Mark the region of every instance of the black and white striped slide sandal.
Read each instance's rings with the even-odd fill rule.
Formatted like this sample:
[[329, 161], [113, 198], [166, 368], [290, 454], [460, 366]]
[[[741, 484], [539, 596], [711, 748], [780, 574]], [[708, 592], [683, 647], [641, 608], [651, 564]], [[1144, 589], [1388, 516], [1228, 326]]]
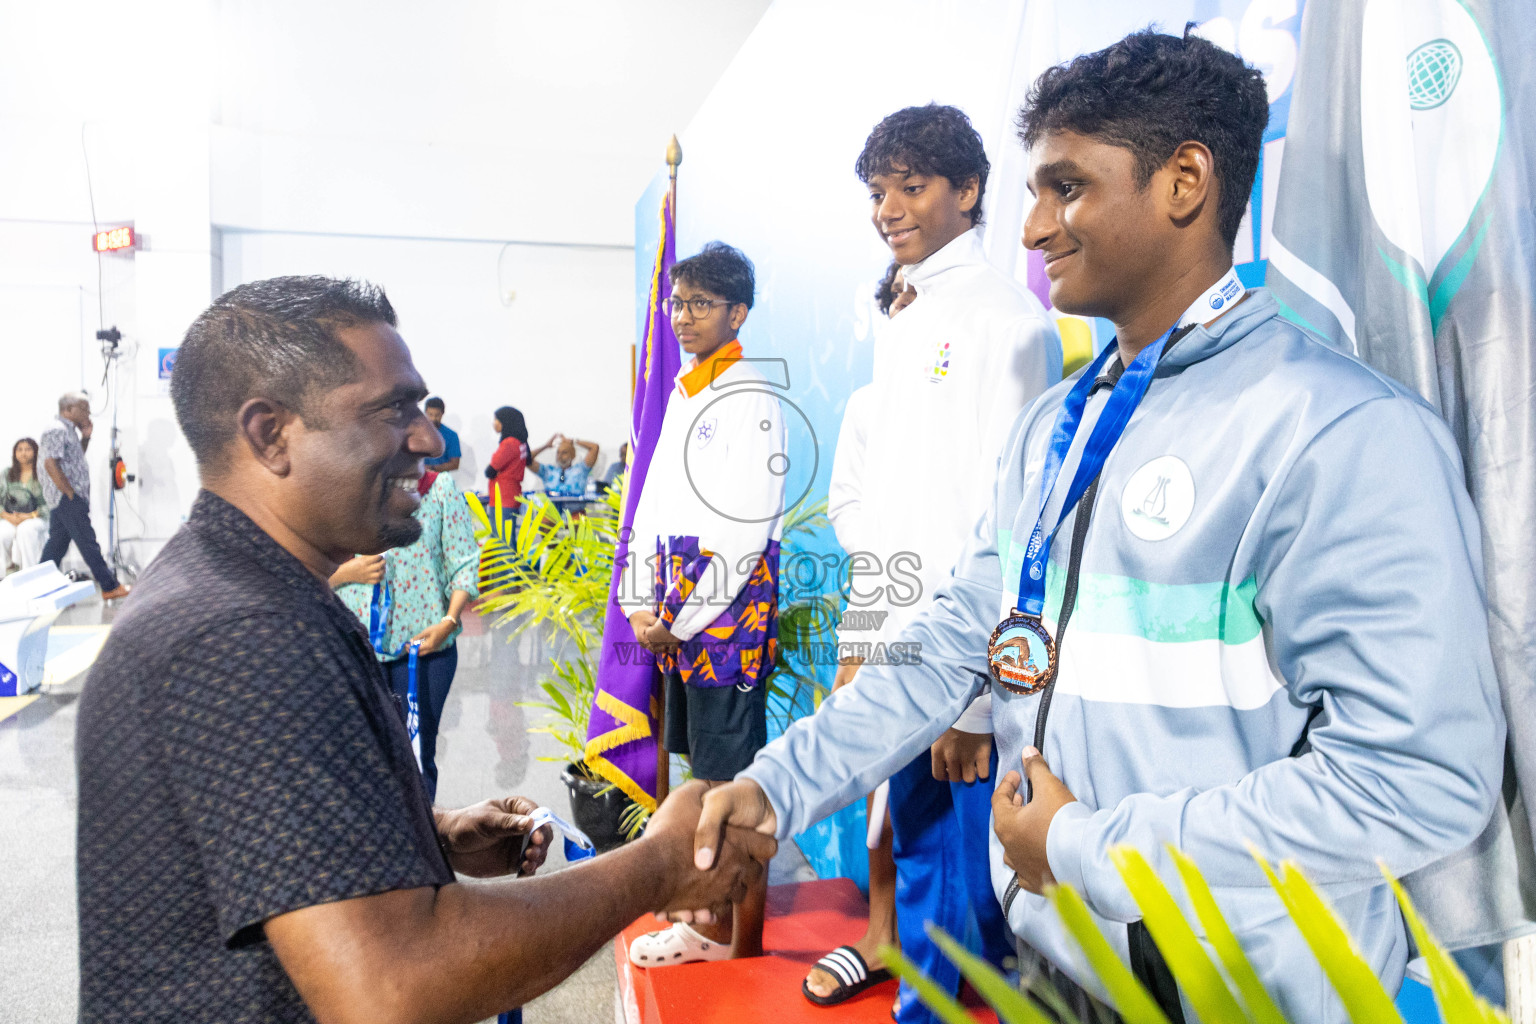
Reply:
[[884, 968], [870, 972], [863, 957], [853, 946], [843, 945], [818, 960], [815, 967], [825, 972], [838, 981], [838, 987], [828, 996], [820, 996], [811, 991], [807, 980], [802, 982], [802, 992], [807, 1000], [818, 1006], [833, 1006], [844, 1002], [871, 987], [890, 979], [892, 975]]

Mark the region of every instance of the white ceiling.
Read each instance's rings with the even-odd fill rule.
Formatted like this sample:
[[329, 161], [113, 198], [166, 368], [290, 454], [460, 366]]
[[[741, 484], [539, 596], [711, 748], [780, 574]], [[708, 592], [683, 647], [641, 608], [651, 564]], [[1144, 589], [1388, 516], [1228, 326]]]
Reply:
[[[442, 233], [459, 236], [628, 243], [632, 233], [631, 205], [659, 165], [667, 138], [688, 123], [771, 0], [473, 0], [429, 5], [403, 0], [261, 0], [216, 0], [213, 34], [227, 57], [218, 66], [212, 121], [229, 132], [265, 136], [263, 178], [281, 180], [283, 163], [311, 162], [309, 139], [329, 161], [363, 160], [372, 152], [365, 188], [377, 203], [407, 192], [432, 205], [433, 179], [458, 192], [485, 192], [482, 221], [450, 202], [440, 215]], [[215, 188], [215, 218], [284, 228], [295, 218], [324, 221], [341, 197], [329, 196], [324, 208], [222, 203]], [[418, 233], [437, 233], [415, 216], [419, 207], [390, 218]]]
[[0, 154], [0, 180], [14, 185], [0, 215], [28, 214], [19, 204], [29, 195], [37, 216], [83, 216], [80, 125], [88, 122], [100, 204], [122, 217], [134, 216], [121, 140], [141, 138], [145, 121], [199, 122], [210, 133], [212, 221], [246, 229], [630, 244], [633, 232], [633, 203], [660, 165], [667, 137], [685, 127], [772, 0], [308, 0], [170, 0], [148, 5], [92, 0], [39, 4], [26, 0], [0, 0], [0, 129], [21, 146]]
[[214, 34], [220, 59], [213, 121], [230, 127], [276, 133], [324, 134], [442, 144], [491, 137], [516, 140], [532, 152], [576, 145], [585, 151], [621, 154], [689, 120], [771, 0], [458, 0], [430, 5], [410, 0], [214, 0]]

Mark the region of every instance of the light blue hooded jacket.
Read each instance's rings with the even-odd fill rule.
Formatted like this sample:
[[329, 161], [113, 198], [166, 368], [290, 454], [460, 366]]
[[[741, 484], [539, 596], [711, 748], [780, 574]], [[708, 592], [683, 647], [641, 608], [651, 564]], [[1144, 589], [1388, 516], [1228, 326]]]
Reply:
[[[1478, 524], [1450, 431], [1418, 397], [1283, 319], [1269, 292], [1259, 289], [1214, 323], [1194, 329], [1170, 348], [1102, 473], [1042, 747], [1047, 763], [1076, 797], [1050, 824], [1046, 853], [1057, 881], [1075, 886], [1122, 957], [1138, 910], [1109, 858], [1110, 847], [1128, 843], [1144, 853], [1188, 911], [1167, 844], [1192, 855], [1265, 983], [1293, 1021], [1344, 1021], [1337, 997], [1248, 850], [1250, 842], [1271, 861], [1292, 860], [1322, 889], [1389, 990], [1401, 984], [1408, 950], [1404, 927], [1377, 860], [1401, 876], [1469, 845], [1489, 818], [1500, 783], [1505, 728], [1488, 645]], [[1069, 379], [1024, 410], [1000, 459], [994, 500], [931, 606], [899, 639], [921, 644], [921, 665], [872, 666], [761, 752], [748, 770], [774, 808], [781, 840], [861, 796], [932, 743], [987, 684], [986, 644], [997, 623], [1016, 605], [1022, 546], [1040, 511], [1040, 469]], [[1044, 898], [1024, 892], [1007, 915], [1014, 934], [1102, 998], [1104, 994]], [[1040, 698], [994, 689], [993, 715], [1002, 775], [1033, 740]], [[1045, 622], [1055, 635], [1074, 522], [1070, 515], [1051, 544]], [[1108, 390], [1091, 397], [1046, 521], [1049, 528]], [[1012, 878], [993, 835], [991, 871], [1001, 901]]]

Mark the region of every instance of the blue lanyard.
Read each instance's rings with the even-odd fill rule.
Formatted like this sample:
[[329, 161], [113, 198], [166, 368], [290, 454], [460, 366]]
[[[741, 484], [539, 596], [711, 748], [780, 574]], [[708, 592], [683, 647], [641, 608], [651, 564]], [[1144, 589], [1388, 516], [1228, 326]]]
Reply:
[[418, 679], [418, 662], [420, 642], [409, 642], [408, 665], [408, 682], [406, 706], [406, 723], [408, 735], [420, 770], [422, 764], [422, 753], [420, 747], [420, 725]]
[[1053, 430], [1042, 473], [1041, 490], [1041, 510], [1027, 545], [1020, 577], [1016, 611], [1038, 619], [1043, 613], [1049, 550], [1052, 537], [1101, 470], [1146, 391], [1169, 340], [1178, 328], [1177, 324], [1139, 354], [1117, 382], [1088, 439], [1056, 521], [1048, 534], [1043, 527], [1047, 508], [1063, 464], [1079, 428], [1088, 398], [1101, 369], [1118, 349], [1113, 340], [1087, 368], [1067, 396]]
[[[408, 682], [405, 712], [407, 730], [419, 767], [421, 762], [419, 735], [419, 709], [418, 664], [420, 643], [408, 641], [393, 653], [392, 657], [398, 657], [402, 651], [407, 651], [407, 664]], [[374, 585], [370, 608], [369, 634], [372, 647], [379, 653], [389, 655], [386, 645], [386, 638], [392, 599], [391, 589], [385, 580]]]
[[370, 607], [369, 632], [370, 642], [374, 650], [382, 654], [389, 654], [386, 648], [386, 640], [392, 600], [391, 589], [386, 579], [374, 585]]

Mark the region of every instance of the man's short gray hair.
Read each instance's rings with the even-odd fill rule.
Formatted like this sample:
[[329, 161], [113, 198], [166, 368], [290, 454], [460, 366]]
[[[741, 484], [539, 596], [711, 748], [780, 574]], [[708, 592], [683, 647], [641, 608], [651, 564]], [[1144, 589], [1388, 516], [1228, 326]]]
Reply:
[[71, 391], [63, 394], [58, 400], [58, 411], [63, 412], [81, 405], [90, 405], [90, 397], [81, 392]]

